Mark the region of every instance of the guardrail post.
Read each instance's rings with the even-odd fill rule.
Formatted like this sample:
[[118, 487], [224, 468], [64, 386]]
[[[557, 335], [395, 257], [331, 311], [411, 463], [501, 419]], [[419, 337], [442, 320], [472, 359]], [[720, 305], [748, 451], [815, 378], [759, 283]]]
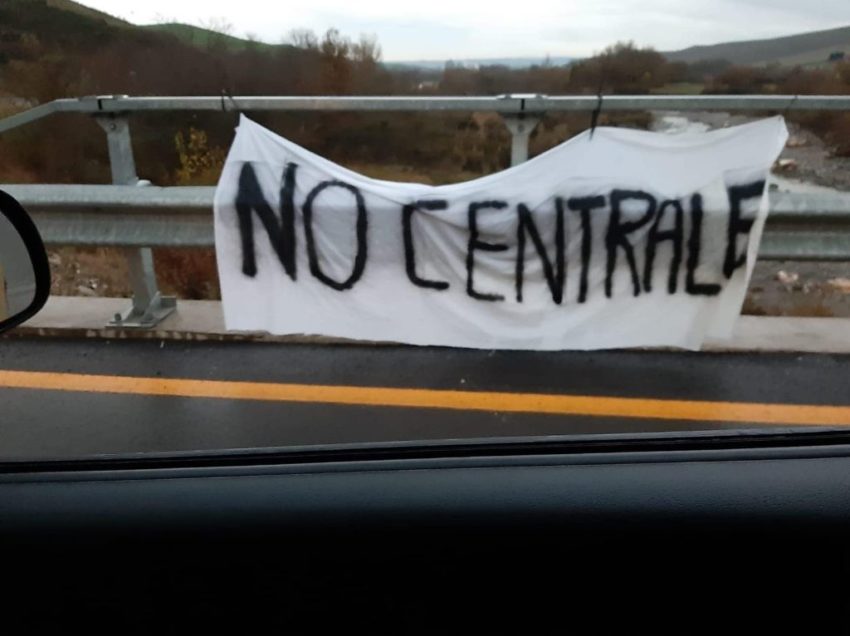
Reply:
[[505, 123], [512, 136], [511, 151], [511, 166], [515, 166], [528, 160], [528, 148], [530, 136], [533, 131], [541, 120], [542, 116], [523, 113], [516, 114], [505, 114], [503, 117]]
[[[154, 266], [152, 251], [150, 247], [123, 249], [127, 261], [131, 286], [133, 294], [132, 305], [123, 315], [117, 314], [108, 322], [109, 326], [148, 328], [156, 325], [176, 309], [176, 298], [162, 296], [158, 288]], [[122, 113], [96, 115], [95, 119], [107, 134], [108, 149], [113, 185], [139, 185], [133, 153], [128, 117]]]

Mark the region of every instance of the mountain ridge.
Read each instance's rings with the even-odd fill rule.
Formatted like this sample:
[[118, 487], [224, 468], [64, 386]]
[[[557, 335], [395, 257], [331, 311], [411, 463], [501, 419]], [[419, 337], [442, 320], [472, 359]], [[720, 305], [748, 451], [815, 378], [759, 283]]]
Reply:
[[843, 52], [846, 58], [850, 58], [850, 25], [830, 29], [765, 39], [725, 42], [716, 44], [691, 46], [677, 51], [662, 52], [669, 60], [690, 63], [701, 61], [723, 59], [737, 65], [763, 65], [775, 63], [785, 66], [826, 64], [831, 53]]
[[[828, 64], [831, 56], [840, 54], [850, 60], [850, 25], [830, 29], [793, 34], [780, 37], [691, 46], [680, 50], [661, 52], [670, 61], [691, 63], [709, 60], [725, 60], [735, 65], [758, 66], [777, 64], [784, 66], [820, 66]], [[63, 11], [75, 16], [75, 26], [89, 24], [99, 36], [111, 28], [125, 29], [139, 37], [144, 34], [173, 36], [184, 43], [199, 48], [209, 47], [212, 42], [235, 52], [249, 49], [272, 50], [285, 45], [267, 43], [222, 33], [201, 26], [179, 23], [136, 25], [119, 18], [71, 0], [4, 0], [5, 7], [30, 5], [33, 9], [43, 8]], [[496, 65], [517, 69], [545, 65], [561, 66], [577, 61], [581, 57], [561, 56], [546, 58], [517, 56], [513, 57], [402, 61], [393, 60], [383, 62], [389, 68], [415, 68], [432, 71], [441, 70], [448, 63], [454, 61], [460, 67], [473, 68]], [[31, 24], [43, 29], [46, 35], [58, 37], [60, 42], [75, 39], [72, 33], [61, 34], [56, 24], [52, 24], [47, 10], [35, 11]], [[15, 21], [5, 20], [11, 26]]]

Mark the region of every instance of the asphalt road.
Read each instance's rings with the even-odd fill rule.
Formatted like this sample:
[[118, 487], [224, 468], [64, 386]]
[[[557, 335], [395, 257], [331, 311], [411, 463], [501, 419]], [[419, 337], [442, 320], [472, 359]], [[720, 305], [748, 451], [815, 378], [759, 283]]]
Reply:
[[393, 346], [315, 345], [134, 340], [26, 340], [0, 339], [0, 459], [61, 458], [115, 454], [408, 440], [758, 428], [850, 424], [850, 357], [837, 355], [640, 352], [551, 353], [460, 350]]

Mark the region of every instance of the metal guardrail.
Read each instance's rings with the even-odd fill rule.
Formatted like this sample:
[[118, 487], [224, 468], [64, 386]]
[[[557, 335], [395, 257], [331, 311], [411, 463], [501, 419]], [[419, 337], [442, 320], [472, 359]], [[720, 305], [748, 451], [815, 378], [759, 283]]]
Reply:
[[[11, 185], [2, 187], [22, 203], [32, 215], [47, 244], [125, 247], [157, 246], [168, 247], [214, 247], [212, 210], [215, 187], [100, 186], [82, 185]], [[803, 194], [773, 191], [769, 193], [770, 213], [759, 256], [763, 260], [850, 261], [850, 194]]]
[[[724, 96], [547, 96], [532, 93], [487, 97], [155, 97], [101, 96], [57, 100], [0, 120], [0, 133], [61, 113], [78, 113], [94, 117], [106, 132], [113, 180], [113, 186], [75, 185], [2, 185], [29, 209], [48, 244], [118, 246], [126, 249], [134, 303], [128, 312], [109, 324], [136, 327], [151, 327], [176, 308], [176, 299], [162, 297], [158, 291], [150, 246], [189, 247], [213, 246], [212, 204], [214, 188], [202, 187], [165, 188], [141, 185], [136, 173], [129, 126], [130, 113], [160, 111], [301, 111], [462, 112], [493, 111], [501, 114], [512, 136], [511, 161], [513, 166], [527, 159], [529, 136], [546, 112], [657, 110], [690, 111], [792, 111], [811, 110], [850, 111], [850, 96]], [[765, 260], [850, 260], [850, 195], [806, 195], [778, 192], [770, 192], [771, 212], [759, 256]]]
[[31, 214], [46, 244], [63, 245], [124, 247], [160, 246], [165, 247], [209, 247], [214, 245], [212, 206], [215, 187], [102, 186], [93, 185], [3, 185], [3, 189], [20, 201]]
[[725, 95], [670, 96], [661, 95], [555, 96], [535, 94], [512, 94], [492, 97], [424, 97], [254, 96], [227, 97], [217, 96], [182, 97], [132, 97], [124, 95], [93, 96], [71, 99], [60, 99], [0, 120], [0, 133], [57, 113], [82, 113], [91, 115], [123, 114], [131, 112], [168, 111], [394, 111], [449, 111], [464, 112], [487, 111], [510, 115], [573, 111], [594, 111], [601, 104], [603, 110], [617, 111], [630, 110], [698, 110], [753, 111], [850, 110], [850, 96], [740, 95], [731, 96]]

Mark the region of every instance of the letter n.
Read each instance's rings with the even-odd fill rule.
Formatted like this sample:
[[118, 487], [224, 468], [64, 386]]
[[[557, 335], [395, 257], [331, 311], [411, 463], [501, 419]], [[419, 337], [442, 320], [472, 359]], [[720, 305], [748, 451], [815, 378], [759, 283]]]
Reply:
[[297, 164], [288, 163], [284, 172], [281, 193], [281, 216], [280, 221], [271, 206], [265, 199], [253, 166], [250, 162], [245, 162], [240, 173], [235, 205], [238, 217], [242, 248], [242, 270], [245, 275], [251, 277], [256, 276], [257, 272], [253, 225], [253, 212], [258, 216], [275, 251], [286, 273], [292, 280], [296, 279], [295, 207], [293, 201]]

